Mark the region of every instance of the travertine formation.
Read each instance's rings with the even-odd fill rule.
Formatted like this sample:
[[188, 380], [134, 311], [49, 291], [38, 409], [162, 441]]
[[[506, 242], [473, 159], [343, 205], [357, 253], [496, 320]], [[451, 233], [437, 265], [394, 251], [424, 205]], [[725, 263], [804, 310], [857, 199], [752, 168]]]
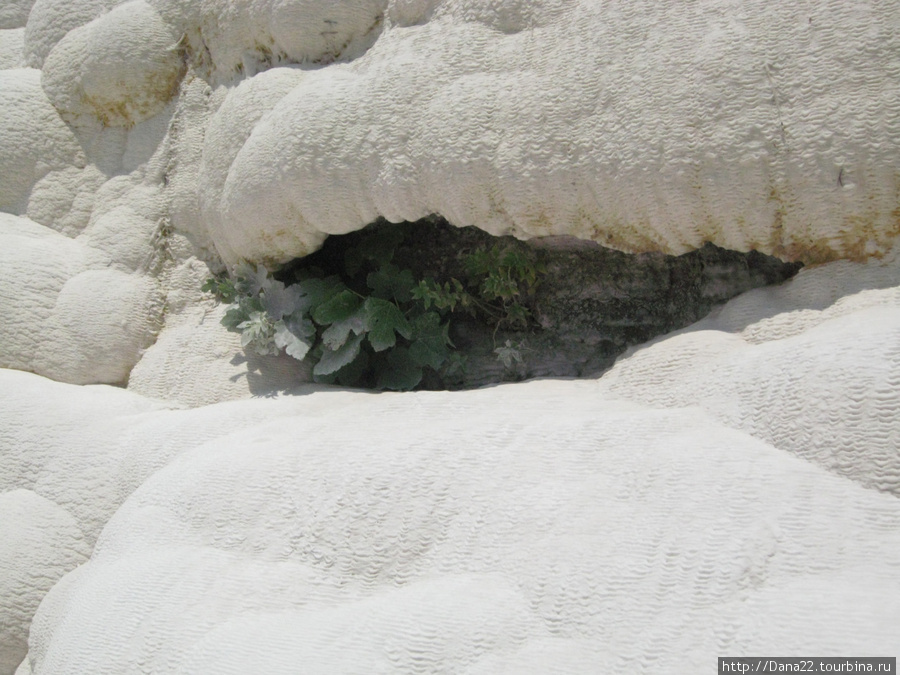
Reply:
[[[76, 388], [14, 371], [0, 373], [7, 449], [2, 488], [29, 491], [69, 512], [93, 551], [91, 560], [51, 589], [31, 624], [27, 673], [129, 673], [138, 666], [151, 672], [293, 673], [301, 661], [314, 672], [690, 672], [704, 669], [723, 653], [895, 653], [900, 615], [900, 519], [899, 395], [900, 267], [838, 263], [806, 271], [776, 290], [754, 291], [733, 301], [705, 322], [627, 355], [607, 376], [595, 381], [538, 381], [475, 391], [396, 394], [326, 391], [184, 409], [106, 387]], [[77, 564], [63, 547], [40, 562], [49, 580]], [[50, 408], [55, 424], [43, 429], [31, 421]]]
[[[455, 224], [526, 237], [565, 233], [624, 250], [682, 253], [709, 241], [734, 250], [755, 249], [806, 262], [884, 254], [900, 230], [900, 177], [896, 167], [900, 138], [895, 112], [900, 102], [900, 31], [893, 3], [854, 5], [834, 0], [810, 8], [762, 2], [693, 5], [641, 2], [624, 5], [560, 0], [537, 2], [350, 0], [324, 5], [306, 0], [184, 3], [165, 0], [38, 0], [8, 5], [1, 18], [0, 57], [9, 68], [0, 72], [0, 210], [25, 217], [101, 252], [83, 271], [111, 265], [141, 279], [117, 297], [121, 313], [152, 314], [150, 335], [110, 334], [104, 348], [121, 352], [121, 366], [97, 371], [94, 382], [122, 382], [160, 329], [159, 351], [182, 342], [166, 333], [204, 322], [195, 285], [205, 272], [191, 261], [283, 261], [315, 250], [327, 235], [357, 230], [381, 215], [396, 222], [439, 213]], [[87, 381], [78, 364], [27, 362], [0, 354], [0, 365], [27, 368], [70, 383]], [[78, 342], [65, 325], [65, 311], [90, 312], [94, 297], [65, 297], [61, 316], [47, 319], [39, 332]], [[40, 256], [19, 259], [15, 276], [59, 277]], [[156, 369], [138, 380], [157, 396], [178, 376]], [[44, 306], [56, 304], [61, 284], [42, 281]], [[22, 354], [32, 335], [7, 336], [10, 354]], [[203, 359], [177, 352], [156, 355], [154, 363]], [[222, 383], [247, 370], [229, 366], [221, 370]], [[16, 302], [14, 287], [1, 296]]]
[[[900, 2], [828, 0], [816, 3], [550, 0], [129, 0], [6, 0], [0, 14], [0, 674], [296, 672], [298, 662], [311, 672], [700, 672], [724, 654], [897, 654], [900, 618], [900, 458], [900, 277], [896, 239], [900, 231]], [[599, 381], [530, 383], [463, 393], [368, 394], [306, 387], [270, 400], [309, 375], [295, 360], [245, 358], [199, 286], [208, 274], [240, 259], [277, 263], [315, 250], [328, 235], [360, 229], [377, 217], [412, 221], [432, 213], [497, 234], [575, 236], [627, 251], [686, 252], [707, 242], [815, 263], [781, 288], [751, 291], [696, 325], [632, 351]]]

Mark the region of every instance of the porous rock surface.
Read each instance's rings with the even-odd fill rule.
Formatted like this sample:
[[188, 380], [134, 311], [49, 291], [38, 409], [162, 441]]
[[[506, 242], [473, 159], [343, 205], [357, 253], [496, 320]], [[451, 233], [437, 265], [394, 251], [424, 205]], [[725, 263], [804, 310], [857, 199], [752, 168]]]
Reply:
[[[31, 490], [69, 512], [93, 549], [91, 560], [51, 589], [31, 622], [27, 673], [132, 672], [138, 665], [149, 672], [293, 672], [301, 661], [314, 672], [613, 672], [698, 672], [723, 653], [895, 653], [900, 612], [900, 520], [899, 397], [900, 267], [839, 263], [808, 270], [775, 290], [752, 291], [702, 323], [629, 354], [600, 380], [538, 381], [465, 392], [378, 394], [330, 390], [185, 409], [106, 387], [75, 388], [16, 371], [2, 371], [8, 485]], [[32, 420], [52, 409], [54, 425], [41, 429]], [[64, 566], [54, 555], [41, 564]]]
[[[897, 654], [900, 613], [900, 459], [900, 274], [894, 240], [899, 232], [900, 5], [896, 2], [731, 3], [445, 0], [208, 0], [12, 0], [0, 11], [0, 674], [296, 672], [298, 662], [309, 672], [689, 672], [707, 670], [724, 654]], [[314, 251], [328, 235], [358, 230], [379, 217], [413, 221], [432, 213], [497, 234], [576, 236], [626, 251], [684, 253], [705, 243], [816, 263], [779, 288], [751, 290], [700, 323], [630, 351], [604, 377], [589, 381], [537, 381], [473, 391], [375, 395], [301, 385], [309, 367], [289, 359], [248, 359], [218, 322], [222, 310], [198, 289], [208, 274], [242, 258], [275, 263]]]
[[53, 47], [43, 64], [42, 86], [57, 110], [72, 119], [80, 115], [90, 115], [106, 125], [130, 126], [159, 112], [176, 92], [184, 67], [181, 54], [174, 47], [179, 39], [152, 7], [142, 0], [134, 0], [123, 4], [85, 25], [71, 30]]
[[571, 234], [626, 250], [682, 253], [709, 241], [729, 249], [762, 251], [807, 260], [858, 257], [883, 251], [898, 230], [898, 176], [895, 159], [900, 148], [895, 112], [899, 100], [900, 34], [895, 3], [855, 5], [837, 0], [806, 6], [761, 1], [730, 3], [456, 2], [392, 3], [386, 15], [395, 22], [364, 55], [346, 63], [312, 71], [257, 125], [231, 164], [223, 191], [201, 191], [201, 202], [219, 214], [209, 226], [225, 257], [285, 260], [317, 248], [323, 234], [346, 233], [383, 216], [393, 221], [418, 219], [436, 212], [458, 225], [475, 225], [495, 234], [538, 235]]

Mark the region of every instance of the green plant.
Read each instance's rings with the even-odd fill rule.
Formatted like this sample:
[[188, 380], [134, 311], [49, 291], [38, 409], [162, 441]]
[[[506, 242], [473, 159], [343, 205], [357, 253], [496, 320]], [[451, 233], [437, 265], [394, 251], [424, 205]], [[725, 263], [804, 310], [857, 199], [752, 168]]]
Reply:
[[237, 293], [233, 283], [227, 276], [221, 276], [219, 277], [211, 277], [207, 279], [201, 287], [201, 290], [213, 294], [219, 302], [224, 302], [229, 304], [235, 301]]
[[524, 360], [522, 352], [527, 350], [524, 340], [513, 344], [511, 339], [507, 339], [504, 345], [494, 349], [494, 353], [497, 355], [498, 359], [504, 366], [507, 370], [514, 371], [521, 365], [524, 365]]
[[[531, 252], [497, 246], [461, 256], [466, 278], [464, 282], [454, 277], [444, 280], [427, 277], [416, 281], [412, 272], [393, 263], [394, 253], [403, 240], [402, 229], [389, 227], [362, 234], [357, 245], [345, 250], [338, 274], [327, 274], [315, 266], [297, 269], [291, 278], [276, 279], [264, 266], [237, 265], [231, 278], [210, 278], [202, 288], [230, 306], [221, 322], [229, 330], [240, 333], [243, 348], [264, 356], [284, 352], [299, 360], [314, 359], [313, 375], [316, 381], [405, 391], [418, 386], [429, 369], [448, 381], [460, 378], [466, 364], [463, 355], [453, 353], [448, 315], [463, 312], [487, 322], [495, 328], [528, 328], [531, 313], [528, 307], [543, 269]], [[521, 353], [512, 356], [501, 348], [494, 351], [507, 367], [510, 357], [521, 361]]]
[[478, 316], [497, 329], [523, 330], [529, 327], [532, 319], [532, 313], [528, 306], [533, 300], [540, 276], [546, 270], [533, 251], [511, 246], [495, 245], [488, 249], [482, 248], [461, 256], [465, 274], [465, 284], [454, 277], [442, 282], [432, 279], [423, 279], [413, 290], [413, 296], [423, 301], [429, 307], [432, 303], [437, 309], [461, 310]]
[[234, 281], [210, 279], [202, 287], [230, 305], [222, 321], [229, 330], [242, 333], [242, 347], [261, 355], [276, 354], [282, 350], [299, 361], [311, 356], [316, 362], [312, 372], [317, 381], [398, 390], [412, 389], [421, 382], [425, 368], [439, 371], [450, 355], [449, 325], [439, 311], [431, 310], [411, 295], [415, 283], [410, 270], [401, 270], [390, 262], [392, 252], [389, 247], [359, 247], [347, 255], [358, 274], [361, 268], [372, 268], [365, 275], [364, 287], [354, 284], [352, 276], [342, 279], [336, 275], [318, 276], [316, 270], [308, 270], [295, 283], [287, 284], [277, 279], [263, 266], [239, 265], [234, 272]]
[[539, 276], [545, 272], [544, 265], [538, 260], [534, 251], [517, 246], [503, 246], [496, 244], [489, 249], [479, 249], [467, 255], [463, 259], [470, 287], [474, 287], [479, 300], [479, 308], [486, 312], [497, 327], [513, 329], [526, 329], [532, 320], [532, 313], [528, 306], [532, 301], [539, 282]]

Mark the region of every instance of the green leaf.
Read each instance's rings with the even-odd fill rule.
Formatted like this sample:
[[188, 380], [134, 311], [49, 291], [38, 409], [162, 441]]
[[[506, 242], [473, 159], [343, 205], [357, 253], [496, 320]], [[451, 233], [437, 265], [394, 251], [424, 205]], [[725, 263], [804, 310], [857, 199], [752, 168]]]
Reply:
[[410, 390], [420, 383], [422, 376], [422, 369], [412, 358], [408, 350], [404, 347], [397, 347], [388, 353], [381, 365], [376, 382], [376, 387], [380, 389], [401, 390]]
[[285, 350], [286, 353], [296, 359], [302, 361], [305, 357], [311, 347], [310, 343], [293, 334], [283, 321], [277, 321], [274, 326], [274, 342], [277, 347]]
[[365, 377], [369, 367], [369, 356], [366, 349], [361, 349], [357, 357], [347, 365], [342, 368], [335, 373], [337, 382], [344, 386], [355, 387], [363, 385]]
[[435, 370], [439, 369], [449, 355], [448, 345], [449, 341], [448, 333], [449, 323], [442, 326], [440, 322], [440, 316], [434, 312], [427, 312], [416, 319], [413, 323], [413, 331], [409, 350], [411, 359], [419, 366], [429, 366]]
[[235, 268], [234, 273], [235, 281], [234, 285], [238, 293], [245, 295], [253, 296], [257, 294], [271, 282], [268, 270], [262, 265], [252, 265], [246, 262], [241, 262]]
[[341, 292], [347, 289], [346, 285], [336, 275], [323, 278], [307, 278], [291, 286], [290, 288], [297, 288], [300, 294], [300, 298], [298, 310], [302, 312], [311, 312], [318, 306], [329, 300]]
[[278, 354], [278, 349], [274, 344], [274, 327], [265, 312], [251, 312], [249, 318], [236, 327], [242, 331], [241, 344], [244, 349], [251, 347], [258, 355]]
[[287, 286], [276, 280], [272, 280], [262, 293], [261, 298], [262, 303], [271, 318], [276, 321], [287, 315], [292, 314], [306, 304], [304, 300], [305, 295], [300, 285]]
[[396, 344], [395, 332], [408, 339], [411, 334], [411, 328], [406, 318], [399, 308], [389, 301], [373, 297], [368, 297], [365, 302], [368, 330], [368, 339], [376, 353], [392, 347]]
[[348, 249], [345, 254], [344, 264], [345, 270], [349, 276], [354, 277], [367, 261], [372, 261], [381, 266], [388, 264], [392, 259], [396, 248], [404, 239], [403, 227], [399, 225], [389, 226], [383, 225], [376, 230], [363, 232], [358, 245]]
[[503, 253], [500, 260], [500, 265], [514, 270], [518, 273], [522, 273], [533, 265], [532, 257], [520, 250], [514, 248], [510, 248]]
[[237, 292], [231, 280], [226, 277], [210, 277], [204, 283], [201, 288], [202, 291], [213, 294], [219, 302], [230, 304], [234, 302]]
[[490, 275], [482, 284], [482, 293], [487, 300], [501, 299], [505, 300], [509, 300], [518, 295], [518, 289], [517, 284], [514, 280], [498, 275]]
[[315, 366], [312, 373], [317, 376], [323, 376], [334, 373], [350, 363], [357, 357], [360, 352], [360, 346], [363, 339], [364, 335], [356, 335], [348, 340], [346, 343], [336, 350], [325, 348], [319, 361]]
[[283, 321], [288, 330], [296, 336], [308, 342], [312, 343], [316, 334], [316, 328], [312, 321], [303, 314], [302, 310], [298, 310], [288, 316], [285, 316]]
[[330, 349], [335, 350], [345, 343], [351, 331], [358, 336], [368, 330], [367, 316], [366, 307], [361, 303], [354, 312], [348, 318], [334, 322], [322, 334], [322, 339], [325, 345]]
[[228, 309], [221, 320], [220, 323], [231, 332], [240, 332], [239, 325], [249, 319], [249, 315], [238, 304]]
[[529, 309], [518, 303], [511, 303], [506, 309], [507, 315], [506, 313], [505, 321], [511, 326], [518, 326], [523, 328], [527, 328], [529, 319], [531, 314]]
[[465, 377], [467, 362], [467, 357], [457, 352], [452, 352], [444, 363], [441, 374], [442, 378], [446, 381], [462, 381]]
[[265, 309], [257, 296], [245, 296], [243, 295], [238, 297], [238, 305], [243, 312], [249, 317], [250, 314], [254, 312], [265, 312]]
[[510, 340], [506, 340], [505, 345], [495, 349], [493, 353], [497, 354], [498, 360], [502, 362], [505, 368], [513, 370], [514, 364], [523, 364], [524, 362], [521, 351], [524, 347], [524, 343], [520, 342], [514, 346]]
[[360, 305], [360, 298], [348, 289], [339, 292], [329, 299], [318, 305], [313, 311], [312, 315], [314, 320], [320, 325], [324, 325], [349, 319]]
[[489, 250], [479, 249], [467, 255], [462, 259], [468, 276], [477, 277], [488, 275], [492, 270], [496, 270], [499, 266], [499, 249], [496, 245]]
[[409, 302], [412, 297], [411, 292], [416, 284], [410, 270], [401, 270], [394, 264], [385, 264], [376, 271], [370, 273], [367, 277], [367, 285], [372, 290], [375, 297], [387, 300], [395, 299], [399, 303]]
[[471, 298], [462, 285], [457, 279], [453, 278], [450, 282], [445, 282], [443, 285], [432, 279], [425, 279], [412, 289], [411, 294], [412, 298], [421, 301], [426, 310], [430, 308], [432, 304], [439, 310], [449, 309], [454, 312], [458, 304], [464, 307], [471, 304]]
[[411, 291], [411, 297], [415, 300], [421, 301], [423, 303], [425, 310], [429, 309], [433, 299], [433, 292], [429, 284], [428, 280], [421, 280]]

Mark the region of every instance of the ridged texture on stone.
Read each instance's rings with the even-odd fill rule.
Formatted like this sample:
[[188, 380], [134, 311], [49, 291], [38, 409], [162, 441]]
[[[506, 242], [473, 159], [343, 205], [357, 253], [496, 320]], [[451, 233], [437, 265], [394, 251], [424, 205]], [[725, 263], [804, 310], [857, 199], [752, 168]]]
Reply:
[[107, 383], [126, 384], [131, 367], [140, 359], [143, 350], [151, 343], [158, 328], [157, 321], [162, 308], [157, 283], [145, 277], [133, 276], [111, 269], [86, 271], [69, 279], [61, 289], [41, 337], [32, 366], [37, 373], [66, 373], [66, 381], [76, 384]]
[[[699, 325], [634, 352], [599, 382], [540, 382], [461, 393], [371, 394], [329, 391], [187, 409], [111, 387], [74, 387], [13, 370], [0, 371], [0, 673], [12, 673], [30, 631], [30, 654], [20, 674], [184, 673], [318, 672], [702, 672], [721, 654], [897, 654], [900, 619], [898, 275], [896, 266], [841, 264], [806, 271], [784, 288], [745, 294]], [[192, 405], [270, 391], [300, 372], [240, 363], [234, 342], [200, 291], [207, 245], [227, 259], [283, 260], [318, 247], [325, 234], [356, 230], [377, 217], [414, 220], [431, 212], [496, 233], [576, 235], [624, 249], [681, 252], [705, 242], [811, 260], [884, 253], [898, 233], [900, 6], [897, 1], [622, 3], [587, 0], [293, 0], [209, 1], [15, 0], [0, 7], [0, 66], [31, 65], [0, 72], [0, 365], [73, 382], [130, 382], [136, 391]]]
[[[900, 615], [900, 505], [897, 501], [899, 270], [895, 263], [863, 265], [840, 263], [808, 270], [782, 287], [742, 295], [705, 322], [635, 351], [600, 381], [540, 381], [467, 392], [378, 394], [332, 391], [165, 411], [160, 403], [104, 387], [79, 389], [11, 371], [0, 373], [5, 488], [28, 488], [70, 512], [90, 543], [99, 535], [91, 561], [50, 590], [31, 627], [29, 666], [35, 673], [116, 673], [135, 668], [154, 672], [293, 673], [300, 662], [308, 672], [701, 672], [717, 654], [897, 653]], [[31, 422], [50, 405], [55, 423], [43, 429]]]
[[130, 390], [148, 396], [177, 402], [191, 406], [207, 405], [221, 401], [268, 395], [278, 391], [294, 390], [300, 383], [311, 382], [311, 365], [283, 354], [276, 358], [244, 353], [241, 348], [239, 334], [225, 331], [220, 323], [225, 311], [225, 306], [214, 306], [208, 300], [205, 306], [187, 308], [177, 316], [168, 318], [156, 341], [146, 352], [130, 373], [128, 384]]
[[47, 338], [42, 331], [55, 306], [57, 297], [68, 279], [84, 270], [88, 253], [85, 247], [49, 229], [25, 219], [0, 213], [0, 269], [4, 270], [0, 282], [0, 308], [5, 320], [0, 321], [1, 367], [31, 370], [34, 356], [41, 342]]
[[[225, 227], [221, 219], [223, 194], [231, 166], [259, 120], [272, 110], [282, 97], [291, 91], [307, 75], [303, 70], [288, 68], [274, 68], [243, 82], [235, 88], [231, 89], [209, 124], [204, 138], [202, 160], [200, 165], [198, 193], [202, 216], [209, 233], [213, 237], [220, 252], [228, 259], [235, 260], [241, 257], [231, 242], [232, 235], [237, 235], [236, 247], [240, 247], [244, 236], [241, 232], [233, 233], [232, 229]], [[305, 245], [308, 251], [316, 250], [324, 240], [324, 235], [315, 231], [307, 243], [297, 242], [298, 246]]]
[[74, 166], [79, 168], [85, 166], [85, 157], [72, 131], [67, 127], [42, 90], [40, 81], [41, 75], [39, 70], [21, 68], [0, 71], [0, 172], [0, 211], [21, 214], [25, 211], [30, 191], [37, 182], [51, 171]]
[[[896, 163], [900, 142], [896, 118], [900, 53], [897, 2], [852, 4], [828, 0], [812, 10], [793, 4], [715, 2], [686, 6], [648, 2], [612, 5], [585, 1], [393, 0], [179, 2], [175, 0], [35, 0], [24, 28], [24, 53], [29, 65], [45, 67], [41, 89], [38, 70], [3, 70], [0, 129], [0, 207], [71, 237], [81, 234], [116, 270], [155, 276], [164, 294], [181, 292], [168, 275], [193, 261], [250, 259], [280, 261], [315, 250], [327, 234], [355, 231], [380, 215], [396, 221], [439, 212], [456, 225], [474, 224], [494, 233], [575, 235], [627, 250], [684, 251], [710, 240], [729, 248], [761, 250], [808, 260], [881, 254], [900, 230]], [[180, 390], [180, 400], [209, 401], [206, 391], [195, 397], [183, 387], [205, 369], [149, 373], [153, 392]], [[199, 363], [204, 359], [179, 338], [154, 353], [155, 364]], [[134, 189], [159, 189], [160, 204], [146, 211], [129, 203]], [[191, 244], [170, 266], [167, 239], [175, 229]], [[178, 326], [197, 324], [197, 306], [167, 316]], [[153, 243], [142, 251], [153, 223]]]
[[660, 340], [653, 346], [639, 348], [618, 363], [602, 380], [613, 395], [620, 394], [654, 407], [699, 405], [722, 421], [866, 486], [900, 495], [900, 289], [900, 268], [896, 266], [837, 264], [805, 270], [780, 287], [753, 290], [679, 335]]
[[133, 0], [117, 7], [86, 25], [73, 29], [52, 48], [43, 65], [43, 88], [54, 105], [66, 118], [76, 121], [82, 116], [92, 116], [107, 126], [129, 126], [159, 113], [176, 92], [184, 69], [182, 57], [177, 48], [178, 38], [152, 7], [143, 0]]
[[77, 236], [89, 222], [94, 204], [96, 192], [106, 180], [106, 176], [92, 163], [82, 169], [72, 166], [46, 174], [42, 179], [36, 182], [29, 195], [27, 208], [24, 214], [30, 219], [69, 237]]
[[0, 30], [5, 29], [15, 29], [24, 28], [32, 6], [35, 0], [4, 0], [4, 2], [0, 7]]
[[316, 0], [211, 0], [200, 3], [187, 3], [180, 0], [149, 0], [160, 13], [188, 42], [215, 79], [232, 79], [243, 74], [251, 75], [276, 63], [329, 63], [338, 57], [352, 55], [364, 50], [379, 34], [387, 0], [342, 0], [324, 3]]
[[128, 256], [118, 255], [118, 265], [111, 265], [108, 255], [138, 246], [144, 255], [151, 255], [148, 230], [155, 230], [155, 226], [145, 229], [143, 242], [140, 230], [123, 215], [107, 233], [102, 230], [102, 224], [88, 229], [86, 236], [73, 240], [27, 219], [0, 213], [0, 265], [4, 271], [0, 281], [0, 311], [5, 318], [0, 324], [0, 367], [22, 369], [77, 384], [102, 383], [126, 383], [130, 371], [158, 333], [163, 301], [158, 282], [150, 276], [128, 273]]
[[578, 2], [504, 3], [471, 1], [440, 4], [421, 25], [389, 28], [366, 54], [351, 63], [312, 71], [256, 125], [231, 165], [216, 220], [225, 256], [281, 260], [305, 254], [315, 237], [359, 229], [380, 215], [397, 222], [439, 213], [456, 225], [475, 225], [493, 233], [526, 236], [573, 234], [625, 250], [682, 253], [708, 241], [735, 250], [753, 249], [808, 261], [885, 252], [900, 230], [898, 109], [900, 98], [900, 5], [896, 2], [856, 4], [831, 0], [811, 6], [755, 0], [741, 3]]
[[71, 0], [35, 0], [26, 22], [25, 47], [28, 65], [34, 68], [41, 68], [47, 56], [53, 48], [69, 31], [88, 23], [122, 2], [122, 0], [79, 0], [75, 3]]
[[26, 489], [17, 489], [0, 493], [0, 675], [11, 675], [27, 653], [28, 626], [43, 596], [61, 577], [88, 559], [91, 550], [74, 519], [66, 510]]
[[0, 70], [20, 68], [25, 68], [24, 49], [24, 28], [19, 28], [15, 29], [10, 29], [0, 30]]

